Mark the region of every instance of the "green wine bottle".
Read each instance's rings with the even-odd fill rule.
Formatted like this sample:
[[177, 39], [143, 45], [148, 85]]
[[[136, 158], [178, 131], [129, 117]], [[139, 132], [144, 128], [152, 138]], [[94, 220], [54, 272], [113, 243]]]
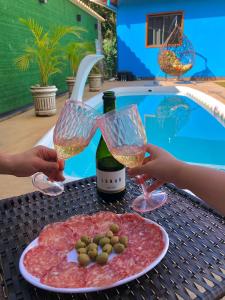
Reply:
[[[114, 158], [110, 152], [102, 136], [101, 137], [97, 148], [96, 155], [96, 167], [97, 185], [97, 189], [98, 193], [103, 199], [108, 200], [120, 199], [124, 195], [125, 191], [125, 185], [126, 181], [125, 176], [125, 167]], [[107, 91], [103, 93], [103, 109], [104, 113], [108, 112], [115, 109], [115, 99], [116, 101], [115, 95], [113, 91]]]

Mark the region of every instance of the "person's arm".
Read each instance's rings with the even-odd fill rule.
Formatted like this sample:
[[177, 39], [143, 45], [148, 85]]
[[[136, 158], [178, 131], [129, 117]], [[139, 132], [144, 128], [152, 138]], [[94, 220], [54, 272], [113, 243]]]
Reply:
[[10, 156], [11, 155], [0, 153], [0, 174], [8, 174], [8, 175], [12, 174], [12, 166]]
[[173, 183], [180, 188], [191, 190], [196, 195], [204, 200], [210, 205], [220, 212], [225, 215], [225, 172], [219, 170], [188, 164], [178, 160], [162, 149], [152, 145], [146, 145], [146, 151], [150, 153], [149, 157], [145, 159], [144, 163], [141, 167], [133, 168], [128, 171], [131, 176], [144, 175], [144, 179], [154, 178], [160, 181]]
[[206, 201], [206, 202], [224, 215], [225, 215], [225, 172], [218, 170], [210, 168], [199, 166], [191, 165], [183, 163], [180, 168], [180, 170], [174, 180], [174, 184], [180, 188], [189, 189], [200, 198]]
[[64, 162], [57, 159], [57, 154], [55, 150], [42, 146], [37, 146], [25, 152], [13, 155], [4, 154], [0, 154], [0, 173], [5, 174], [12, 175], [20, 177], [25, 177], [30, 176], [37, 172], [42, 172], [48, 176], [52, 180], [61, 181], [65, 180], [62, 172], [64, 168]]

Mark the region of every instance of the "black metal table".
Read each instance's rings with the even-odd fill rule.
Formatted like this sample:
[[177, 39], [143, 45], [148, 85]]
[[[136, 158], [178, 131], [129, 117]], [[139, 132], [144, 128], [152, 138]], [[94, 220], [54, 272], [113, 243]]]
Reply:
[[194, 197], [169, 185], [162, 187], [168, 194], [170, 200], [167, 204], [153, 212], [143, 214], [143, 216], [152, 220], [163, 226], [166, 230], [170, 239], [169, 249], [165, 257], [158, 266], [140, 278], [122, 286], [96, 293], [78, 294], [61, 294], [51, 293], [34, 287], [25, 281], [19, 273], [18, 262], [23, 249], [34, 239], [46, 224], [65, 219], [76, 214], [94, 213], [101, 210], [108, 210], [119, 213], [130, 212], [129, 202], [140, 193], [140, 188], [131, 181], [127, 181], [127, 191], [123, 199], [119, 201], [109, 202], [104, 201], [97, 195], [95, 177], [66, 184], [65, 193], [55, 198], [45, 196], [38, 192], [28, 194], [0, 201], [0, 279], [4, 293], [10, 300], [51, 299], [113, 299], [117, 300], [136, 299], [140, 300], [149, 299], [202, 299], [206, 300], [219, 299], [225, 295], [225, 219], [201, 203]]

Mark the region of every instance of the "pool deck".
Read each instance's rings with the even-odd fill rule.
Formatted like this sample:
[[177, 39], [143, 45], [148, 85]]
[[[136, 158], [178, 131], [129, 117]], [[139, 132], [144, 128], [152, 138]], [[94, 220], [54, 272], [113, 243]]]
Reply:
[[[33, 108], [32, 108], [25, 112], [6, 119], [0, 120], [0, 130], [1, 134], [0, 145], [0, 151], [12, 154], [25, 151], [31, 148], [47, 133], [49, 129], [53, 127], [58, 117], [58, 114], [64, 103], [67, 98], [67, 94], [64, 95], [57, 97], [57, 113], [55, 116], [47, 117], [35, 117]], [[16, 196], [29, 192], [31, 192], [35, 190], [32, 185], [30, 178], [19, 178], [12, 176], [0, 175], [0, 199]], [[210, 81], [203, 81], [201, 82], [184, 83], [184, 85], [200, 90], [210, 95], [225, 104], [225, 89], [214, 82]], [[101, 90], [106, 90], [117, 87], [152, 85], [152, 81], [133, 81], [129, 82], [111, 81], [105, 81]], [[88, 99], [99, 93], [89, 92], [87, 86], [84, 95], [84, 100]], [[161, 81], [156, 83], [163, 86], [173, 85], [177, 83], [174, 81]], [[182, 86], [182, 83], [178, 84]]]

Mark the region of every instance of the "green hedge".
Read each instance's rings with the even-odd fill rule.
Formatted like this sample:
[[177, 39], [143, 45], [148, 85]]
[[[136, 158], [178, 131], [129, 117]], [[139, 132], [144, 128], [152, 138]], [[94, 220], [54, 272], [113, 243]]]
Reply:
[[[30, 33], [26, 27], [19, 22], [19, 18], [33, 18], [47, 30], [55, 25], [65, 25], [82, 26], [88, 31], [82, 35], [86, 41], [94, 41], [97, 37], [97, 31], [95, 27], [97, 20], [93, 17], [78, 7], [73, 4], [68, 0], [50, 0], [45, 4], [39, 2], [39, 0], [0, 0], [1, 13], [0, 16], [0, 26], [1, 30], [0, 43], [0, 115], [23, 107], [32, 103], [31, 95], [29, 90], [31, 85], [39, 83], [39, 76], [37, 68], [33, 66], [26, 72], [22, 72], [17, 69], [14, 64], [15, 58], [19, 56], [22, 52], [23, 47], [26, 42], [30, 40]], [[52, 78], [52, 84], [56, 85], [60, 93], [65, 92], [67, 89], [65, 82], [65, 78], [70, 75], [68, 67], [66, 65], [63, 72]], [[63, 43], [67, 43], [73, 36], [68, 36], [64, 38]], [[77, 22], [77, 14], [81, 15], [81, 21]]]

